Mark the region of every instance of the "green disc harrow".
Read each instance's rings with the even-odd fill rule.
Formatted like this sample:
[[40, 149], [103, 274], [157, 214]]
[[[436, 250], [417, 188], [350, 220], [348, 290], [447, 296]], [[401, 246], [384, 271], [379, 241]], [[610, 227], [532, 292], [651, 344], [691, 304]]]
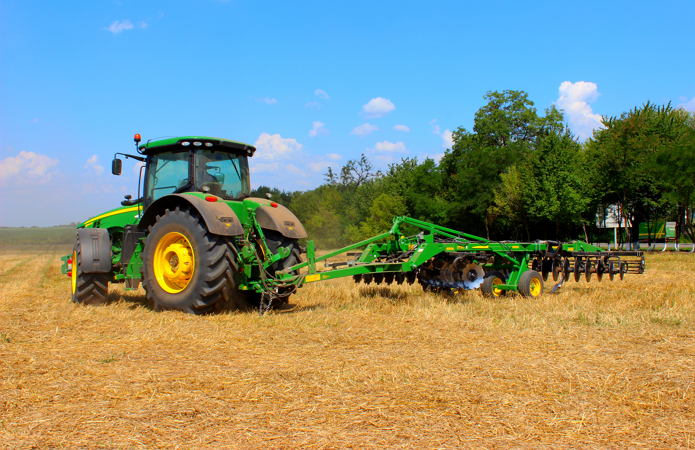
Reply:
[[[496, 297], [511, 291], [519, 291], [523, 296], [538, 297], [544, 292], [544, 284], [551, 276], [554, 283], [552, 293], [569, 279], [590, 281], [594, 275], [600, 282], [605, 276], [612, 280], [617, 276], [622, 280], [626, 273], [639, 274], [644, 273], [645, 265], [643, 251], [607, 251], [580, 241], [565, 242], [549, 241], [523, 242], [511, 241], [493, 241], [407, 217], [395, 217], [390, 231], [321, 256], [316, 257], [312, 240], [307, 245], [307, 261], [288, 268], [271, 276], [263, 271], [260, 280], [250, 286], [263, 294], [262, 308], [269, 308], [275, 299], [292, 293], [303, 284], [351, 276], [357, 282], [381, 284], [398, 284], [419, 282], [426, 291], [458, 292], [480, 288], [484, 295]], [[324, 271], [317, 270], [317, 264], [342, 254], [354, 257], [346, 262], [324, 263]], [[415, 234], [404, 234], [404, 229], [420, 231]], [[360, 253], [353, 250], [367, 246]], [[307, 272], [299, 274], [305, 267]]]

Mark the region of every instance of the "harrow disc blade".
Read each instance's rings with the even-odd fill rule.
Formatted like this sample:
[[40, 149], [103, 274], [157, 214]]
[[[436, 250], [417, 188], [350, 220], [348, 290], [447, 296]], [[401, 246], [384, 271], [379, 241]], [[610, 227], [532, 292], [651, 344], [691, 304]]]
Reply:
[[614, 279], [615, 273], [615, 269], [614, 264], [611, 260], [608, 264], [608, 272], [610, 281], [613, 281]]
[[581, 267], [582, 263], [581, 258], [575, 258], [574, 265], [574, 278], [575, 282], [579, 282], [581, 271]]
[[415, 271], [411, 271], [406, 274], [406, 279], [408, 283], [412, 285], [415, 281], [417, 277], [417, 275]]
[[384, 273], [384, 281], [385, 283], [390, 285], [391, 284], [394, 282], [394, 275], [396, 274], [392, 273], [394, 272]]
[[585, 275], [585, 281], [590, 283], [592, 271], [592, 263], [588, 258], [585, 263], [585, 267], [584, 271]]
[[619, 274], [621, 282], [624, 278], [624, 276], [628, 269], [628, 264], [625, 262], [621, 262], [620, 267]]
[[544, 281], [547, 281], [549, 274], [552, 269], [551, 264], [552, 266], [552, 260], [548, 259], [544, 259], [541, 264], [541, 274]]
[[463, 276], [463, 284], [466, 289], [475, 289], [479, 288], [482, 283], [484, 279], [485, 273], [483, 269], [480, 265], [474, 264], [469, 264], [462, 270]]
[[383, 283], [384, 279], [384, 274], [382, 273], [375, 273], [374, 276], [374, 280], [375, 284], [379, 284]]
[[557, 282], [559, 278], [559, 275], [562, 270], [562, 263], [560, 260], [554, 259], [552, 261], [552, 273], [553, 281]]
[[369, 273], [368, 274], [364, 274], [362, 275], [362, 279], [365, 284], [369, 284], [372, 282], [373, 278], [373, 274]]
[[605, 266], [603, 261], [599, 260], [597, 264], [596, 271], [597, 280], [600, 282], [602, 281], [603, 274], [605, 271]]
[[353, 275], [353, 277], [352, 277], [356, 284], [360, 282], [362, 278], [361, 274], [355, 274], [357, 275]]
[[565, 258], [563, 264], [563, 281], [569, 281], [570, 271], [570, 266], [571, 268], [570, 262], [568, 258]]
[[399, 272], [395, 274], [395, 280], [398, 285], [402, 285], [405, 280], [405, 274], [401, 272]]

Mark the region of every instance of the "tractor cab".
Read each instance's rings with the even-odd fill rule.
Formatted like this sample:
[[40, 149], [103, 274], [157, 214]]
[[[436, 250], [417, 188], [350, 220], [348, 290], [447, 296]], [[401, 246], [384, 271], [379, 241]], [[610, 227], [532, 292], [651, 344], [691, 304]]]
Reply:
[[[128, 206], [142, 203], [144, 210], [158, 199], [167, 195], [188, 192], [208, 193], [226, 200], [240, 200], [250, 195], [250, 183], [248, 157], [253, 155], [256, 149], [252, 146], [241, 142], [198, 136], [191, 136], [150, 141], [136, 148], [141, 156], [121, 154], [127, 158], [132, 158], [145, 163], [143, 196], [131, 201], [128, 195], [122, 205]], [[122, 163], [115, 157], [112, 166], [114, 175], [120, 174]], [[136, 147], [140, 141], [140, 136], [135, 136]]]

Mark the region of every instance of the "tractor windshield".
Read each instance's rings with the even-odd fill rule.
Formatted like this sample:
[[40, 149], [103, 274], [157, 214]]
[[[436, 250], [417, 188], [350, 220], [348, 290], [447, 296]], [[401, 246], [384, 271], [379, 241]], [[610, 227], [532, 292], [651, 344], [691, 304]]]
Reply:
[[152, 202], [187, 185], [189, 181], [189, 151], [182, 151], [171, 153], [163, 153], [151, 156], [148, 167], [147, 184], [147, 195]]
[[200, 190], [225, 198], [238, 198], [250, 195], [250, 183], [247, 156], [211, 150], [197, 149], [195, 160], [195, 173], [196, 187]]

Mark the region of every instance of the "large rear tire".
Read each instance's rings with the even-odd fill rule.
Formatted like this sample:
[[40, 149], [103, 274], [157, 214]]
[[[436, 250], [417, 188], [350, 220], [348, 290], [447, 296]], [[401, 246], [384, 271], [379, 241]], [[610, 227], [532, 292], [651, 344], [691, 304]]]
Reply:
[[75, 240], [72, 258], [73, 263], [71, 276], [72, 292], [72, 301], [75, 303], [89, 305], [103, 305], [107, 303], [108, 297], [108, 287], [109, 273], [84, 273], [83, 271], [81, 242], [78, 235]]
[[157, 216], [155, 224], [150, 226], [143, 253], [143, 283], [148, 299], [156, 311], [176, 310], [191, 314], [203, 314], [211, 312], [219, 307], [218, 302], [223, 301], [231, 308], [243, 307], [243, 299], [235, 285], [234, 276], [237, 272], [237, 253], [230, 240], [226, 237], [213, 234], [208, 231], [203, 220], [196, 210], [186, 207], [176, 207], [174, 211], [167, 209], [163, 215]]

